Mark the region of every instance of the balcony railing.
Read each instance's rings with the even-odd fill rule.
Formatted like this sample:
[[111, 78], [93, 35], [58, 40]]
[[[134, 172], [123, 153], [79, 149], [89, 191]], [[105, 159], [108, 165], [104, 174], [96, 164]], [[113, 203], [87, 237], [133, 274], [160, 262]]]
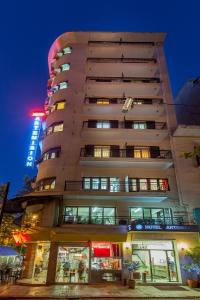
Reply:
[[[138, 128], [134, 127], [134, 122], [132, 125], [128, 122], [132, 122], [130, 121], [115, 121], [115, 123], [113, 123], [110, 120], [109, 127], [105, 127], [103, 128], [103, 125], [101, 128], [97, 127], [99, 122], [98, 123], [95, 121], [83, 121], [83, 128], [101, 129], [126, 129], [142, 130], [149, 129], [154, 130], [152, 129], [161, 130], [167, 129], [167, 126], [165, 122], [150, 122], [152, 123], [148, 125], [148, 124], [146, 121], [144, 128]], [[141, 122], [143, 121], [139, 121], [137, 122]], [[109, 123], [109, 120], [108, 121]]]
[[168, 191], [169, 189], [168, 182], [164, 185], [152, 185], [152, 187], [149, 186], [149, 184], [145, 187], [143, 188], [139, 186], [136, 182], [132, 184], [130, 183], [118, 182], [120, 183], [111, 183], [107, 182], [105, 185], [101, 184], [101, 183], [88, 186], [84, 181], [65, 181], [64, 191], [81, 191], [89, 193], [92, 192], [99, 192], [97, 193], [109, 192], [113, 193], [120, 192], [127, 192], [125, 193], [133, 192], [133, 193], [137, 192], [148, 193], [146, 192], [157, 193], [164, 193]]
[[[85, 98], [85, 103], [88, 104], [120, 104], [124, 104], [126, 100], [126, 98]], [[133, 102], [133, 104], [138, 105], [158, 105], [163, 103], [163, 100], [161, 99], [155, 99], [141, 98], [135, 99], [134, 97]]]
[[92, 81], [99, 82], [115, 82], [132, 83], [161, 83], [160, 78], [154, 77], [150, 78], [142, 77], [101, 77], [89, 76], [86, 78], [88, 83]]
[[73, 216], [63, 215], [63, 220], [62, 224], [82, 224], [103, 225], [126, 225], [130, 224], [155, 225], [192, 225], [194, 224], [189, 224], [185, 217], [169, 217], [155, 218], [137, 219], [129, 217], [119, 216], [118, 217], [112, 216], [106, 216], [102, 217], [96, 216], [83, 216], [79, 215], [77, 216]]
[[139, 155], [134, 153], [134, 149], [130, 156], [130, 150], [126, 149], [106, 149], [102, 147], [103, 148], [98, 147], [98, 155], [94, 153], [88, 152], [88, 149], [84, 148], [81, 148], [80, 157], [92, 157], [97, 159], [102, 158], [104, 159], [109, 158], [117, 157], [122, 158], [131, 158], [140, 160], [141, 159], [146, 159], [144, 160], [153, 159], [170, 159], [172, 158], [172, 154], [170, 150], [161, 150], [156, 153], [151, 154], [149, 151], [149, 155], [144, 156], [141, 149]]

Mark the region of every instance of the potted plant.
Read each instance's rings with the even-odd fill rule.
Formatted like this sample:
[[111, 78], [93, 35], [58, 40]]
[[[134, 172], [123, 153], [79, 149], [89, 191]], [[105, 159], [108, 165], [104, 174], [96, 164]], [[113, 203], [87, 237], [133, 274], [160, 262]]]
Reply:
[[200, 286], [200, 247], [196, 247], [186, 251], [185, 256], [189, 258], [190, 260], [190, 262], [186, 264], [183, 265], [183, 270], [184, 270], [188, 273], [188, 277], [187, 282], [188, 286], [192, 288], [198, 288], [196, 287]]
[[135, 283], [136, 283], [135, 279], [140, 279], [140, 272], [136, 272], [136, 270], [138, 270], [140, 266], [140, 263], [138, 262], [131, 262], [128, 266], [129, 275], [129, 279], [128, 283], [129, 287], [130, 288], [134, 289], [135, 287]]

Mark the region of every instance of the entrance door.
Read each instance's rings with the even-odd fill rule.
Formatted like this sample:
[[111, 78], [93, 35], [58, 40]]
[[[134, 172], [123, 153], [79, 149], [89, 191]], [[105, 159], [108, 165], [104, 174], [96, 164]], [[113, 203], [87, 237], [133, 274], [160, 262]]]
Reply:
[[140, 272], [141, 274], [146, 273], [146, 280], [148, 281], [152, 281], [151, 271], [150, 256], [150, 251], [148, 250], [134, 250], [132, 257], [132, 259], [133, 261], [138, 263], [139, 269], [138, 267], [137, 272]]
[[151, 261], [152, 277], [154, 282], [169, 282], [169, 272], [168, 267], [167, 256], [166, 251], [162, 250], [150, 250]]

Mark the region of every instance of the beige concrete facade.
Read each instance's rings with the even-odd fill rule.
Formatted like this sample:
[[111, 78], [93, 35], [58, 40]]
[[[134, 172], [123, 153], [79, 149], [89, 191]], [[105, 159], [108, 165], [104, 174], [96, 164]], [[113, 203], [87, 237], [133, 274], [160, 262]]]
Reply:
[[[39, 229], [30, 232], [31, 242], [51, 242], [47, 278], [48, 283], [55, 283], [57, 251], [60, 245], [81, 243], [104, 242], [122, 243], [130, 240], [130, 236], [140, 234], [140, 239], [158, 240], [163, 239], [175, 241], [179, 241], [181, 233], [167, 232], [163, 231], [159, 233], [153, 232], [136, 233], [127, 231], [127, 226], [130, 222], [135, 221], [131, 215], [131, 208], [143, 209], [143, 221], [139, 217], [140, 222], [149, 222], [144, 215], [144, 210], [149, 208], [151, 213], [150, 222], [180, 225], [188, 224], [187, 201], [179, 197], [179, 193], [174, 166], [174, 155], [177, 156], [176, 141], [173, 134], [177, 125], [174, 111], [170, 86], [163, 47], [165, 33], [159, 33], [69, 32], [62, 35], [54, 42], [50, 50], [48, 59], [50, 79], [49, 83], [48, 114], [46, 120], [46, 130], [43, 135], [42, 142], [42, 158], [40, 162], [36, 182], [36, 190], [28, 196], [41, 199], [39, 208], [34, 210], [34, 203], [28, 204], [29, 210], [38, 215]], [[87, 207], [89, 212], [86, 223], [77, 221], [81, 216], [73, 217], [72, 225], [66, 222], [65, 207]], [[101, 224], [95, 223], [92, 214], [92, 209], [97, 207], [114, 208], [115, 216], [108, 220], [113, 220], [109, 226], [104, 215]], [[133, 101], [133, 106], [126, 114], [121, 111], [127, 97], [131, 97]], [[109, 155], [95, 155], [95, 148], [109, 146]], [[55, 148], [59, 148], [59, 155], [44, 160], [44, 154], [50, 152]], [[63, 131], [53, 132], [49, 128], [63, 122]], [[97, 189], [93, 183], [95, 177], [107, 184], [102, 189], [99, 182]], [[161, 210], [165, 216], [152, 217], [152, 209]], [[192, 233], [191, 242], [196, 245], [198, 237], [197, 233]], [[60, 101], [65, 101], [64, 110], [55, 108]], [[67, 87], [63, 89], [55, 88], [62, 82], [67, 83]], [[181, 282], [180, 268], [177, 261], [178, 270], [177, 281]], [[50, 183], [44, 183], [55, 178], [55, 184], [52, 188]], [[102, 122], [110, 125], [100, 128], [97, 124]], [[144, 147], [148, 153], [147, 157], [140, 153]], [[90, 188], [86, 187], [85, 178], [90, 180]], [[62, 71], [62, 65], [70, 66], [67, 71]], [[117, 178], [117, 185], [111, 183], [111, 178]], [[45, 196], [52, 197], [47, 201], [42, 201]], [[146, 185], [142, 187], [142, 180], [146, 180]], [[132, 155], [126, 154], [131, 147]], [[142, 124], [142, 128], [138, 129], [136, 124]], [[112, 152], [113, 145], [117, 152]], [[68, 54], [62, 52], [67, 48]], [[165, 212], [170, 210], [170, 216]], [[90, 260], [92, 248], [90, 245]], [[135, 151], [139, 148], [139, 155]], [[87, 153], [89, 147], [91, 153]]]

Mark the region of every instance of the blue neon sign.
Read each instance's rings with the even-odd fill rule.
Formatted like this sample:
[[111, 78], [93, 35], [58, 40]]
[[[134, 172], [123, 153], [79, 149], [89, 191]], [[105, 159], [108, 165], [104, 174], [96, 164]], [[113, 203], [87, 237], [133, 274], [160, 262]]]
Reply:
[[39, 140], [40, 131], [42, 122], [42, 118], [37, 116], [37, 117], [34, 118], [33, 128], [32, 130], [31, 139], [28, 150], [28, 155], [26, 161], [26, 167], [34, 167], [35, 160], [37, 151], [37, 148]]

